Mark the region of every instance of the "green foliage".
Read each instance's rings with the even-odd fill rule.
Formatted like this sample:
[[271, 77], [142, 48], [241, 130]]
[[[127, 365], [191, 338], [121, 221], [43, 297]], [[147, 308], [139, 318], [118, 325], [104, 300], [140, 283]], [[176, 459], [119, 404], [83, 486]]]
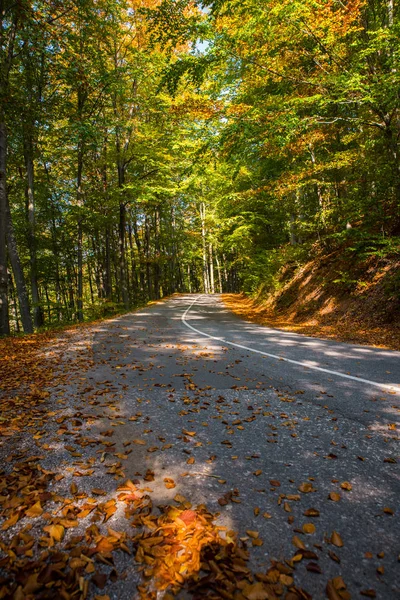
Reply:
[[[21, 49], [0, 59], [2, 117], [9, 130], [7, 180], [12, 217], [23, 271], [33, 308], [43, 311], [47, 325], [110, 314], [175, 291], [246, 291], [255, 294], [260, 286], [275, 291], [281, 267], [302, 263], [317, 247], [330, 251], [343, 247], [349, 262], [398, 256], [400, 227], [400, 53], [399, 49], [400, 15], [383, 0], [311, 1], [212, 0], [206, 3], [166, 0], [159, 3], [80, 0], [40, 2], [16, 4], [2, 18], [4, 41]], [[14, 329], [20, 326], [14, 275], [9, 288]], [[351, 272], [343, 271], [336, 284], [350, 290], [356, 281]], [[40, 300], [35, 300], [35, 280]], [[28, 183], [29, 164], [33, 174]]]

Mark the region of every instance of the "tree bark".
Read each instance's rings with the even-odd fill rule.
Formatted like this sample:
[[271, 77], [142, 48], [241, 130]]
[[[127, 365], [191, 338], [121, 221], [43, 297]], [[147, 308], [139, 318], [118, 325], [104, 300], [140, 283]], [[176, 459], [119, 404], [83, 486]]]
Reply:
[[6, 223], [7, 243], [8, 251], [16, 285], [22, 324], [25, 333], [33, 333], [33, 325], [31, 317], [28, 296], [26, 288], [24, 276], [18, 252], [9, 204], [7, 198], [6, 211]]
[[220, 294], [224, 293], [223, 292], [222, 280], [221, 267], [217, 251], [216, 254], [216, 262], [218, 275], [219, 289]]
[[112, 285], [111, 262], [110, 237], [109, 227], [107, 225], [105, 235], [105, 262], [103, 275], [105, 292], [105, 296], [108, 300], [112, 300]]
[[203, 257], [203, 279], [204, 291], [207, 295], [210, 290], [209, 278], [207, 260], [206, 236], [205, 219], [206, 214], [205, 211], [205, 204], [201, 201], [200, 208], [201, 227], [202, 235]]
[[213, 250], [212, 244], [210, 241], [209, 248], [209, 262], [210, 282], [210, 290], [213, 295], [215, 293], [214, 274]]
[[126, 209], [125, 205], [122, 201], [119, 206], [119, 249], [120, 271], [120, 283], [121, 289], [122, 299], [125, 309], [128, 310], [130, 305], [128, 288], [127, 284], [126, 267], [125, 235], [126, 223]]
[[43, 326], [43, 316], [42, 309], [40, 305], [40, 300], [37, 279], [37, 250], [35, 226], [35, 206], [34, 183], [33, 143], [30, 134], [25, 132], [24, 147], [24, 157], [26, 169], [27, 181], [26, 193], [27, 201], [28, 225], [28, 236], [30, 259], [30, 275], [34, 322], [36, 328]]
[[6, 171], [7, 165], [7, 132], [5, 123], [1, 121], [0, 126], [0, 336], [7, 335], [10, 333], [9, 325], [8, 302], [8, 284], [7, 261], [6, 221], [7, 203]]
[[[80, 132], [77, 151], [77, 178], [76, 182], [77, 186], [77, 204], [79, 213], [78, 220], [77, 259], [78, 274], [77, 277], [77, 297], [76, 301], [77, 311], [77, 318], [79, 322], [82, 322], [84, 318], [83, 311], [83, 230], [82, 225], [83, 215], [82, 217], [83, 199], [82, 183], [83, 167], [84, 145]], [[78, 85], [78, 118], [80, 123], [82, 124], [84, 100], [85, 95], [81, 84]]]

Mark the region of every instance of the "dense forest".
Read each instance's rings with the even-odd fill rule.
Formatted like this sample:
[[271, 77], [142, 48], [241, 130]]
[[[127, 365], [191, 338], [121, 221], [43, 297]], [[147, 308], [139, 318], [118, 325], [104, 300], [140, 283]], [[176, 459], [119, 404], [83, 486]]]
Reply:
[[176, 0], [0, 0], [0, 335], [109, 315], [176, 292], [254, 291], [291, 256], [308, 256], [316, 245], [329, 251], [346, 243], [357, 251], [381, 256], [398, 251], [400, 230], [400, 14], [395, 0], [212, 0], [203, 2]]

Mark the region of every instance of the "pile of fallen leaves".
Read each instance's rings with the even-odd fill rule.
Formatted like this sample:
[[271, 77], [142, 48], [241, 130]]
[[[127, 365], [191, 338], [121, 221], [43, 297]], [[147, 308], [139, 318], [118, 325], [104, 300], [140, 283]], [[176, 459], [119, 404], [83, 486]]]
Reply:
[[[31, 456], [16, 463], [11, 471], [1, 473], [0, 500], [3, 533], [22, 521], [23, 525], [15, 534], [0, 542], [0, 598], [6, 600], [50, 599], [54, 598], [86, 600], [94, 589], [103, 589], [109, 580], [116, 581], [119, 576], [114, 567], [116, 550], [131, 555], [142, 570], [142, 583], [137, 587], [142, 600], [156, 598], [158, 591], [166, 591], [165, 600], [172, 598], [183, 589], [187, 590], [195, 600], [202, 598], [236, 600], [273, 600], [283, 597], [287, 600], [308, 600], [312, 597], [294, 584], [293, 575], [295, 564], [302, 559], [302, 549], [297, 550], [294, 558], [283, 563], [274, 562], [267, 572], [253, 574], [248, 566], [249, 554], [245, 542], [239, 542], [235, 533], [215, 524], [217, 515], [211, 514], [203, 504], [195, 508], [179, 493], [175, 497], [176, 506], [157, 507], [160, 514], [156, 515], [147, 488], [140, 489], [129, 479], [116, 489], [117, 500], [125, 504], [125, 517], [131, 525], [132, 534], [116, 531], [104, 525], [116, 510], [116, 500], [112, 498], [106, 502], [79, 492], [76, 485], [72, 484], [69, 499], [50, 489], [63, 477], [40, 467], [40, 456]], [[79, 535], [71, 534], [82, 519], [85, 523], [84, 533]], [[96, 595], [97, 600], [108, 600], [108, 595]]]
[[239, 541], [235, 532], [215, 524], [216, 516], [208, 511], [204, 504], [193, 509], [191, 503], [178, 493], [175, 497], [178, 506], [163, 506], [161, 516], [150, 515], [140, 516], [135, 519], [135, 524], [144, 526], [145, 531], [138, 534], [134, 539], [137, 550], [135, 557], [137, 562], [145, 565], [143, 572], [144, 582], [139, 588], [143, 600], [151, 597], [151, 590], [169, 590], [164, 599], [171, 599], [182, 589], [189, 591], [195, 600], [202, 598], [236, 600], [275, 600], [284, 597], [288, 600], [308, 600], [312, 597], [303, 590], [295, 586], [293, 576], [295, 563], [303, 557], [298, 552], [293, 559], [284, 563], [274, 562], [268, 572], [253, 574], [248, 565], [249, 555], [245, 542]]

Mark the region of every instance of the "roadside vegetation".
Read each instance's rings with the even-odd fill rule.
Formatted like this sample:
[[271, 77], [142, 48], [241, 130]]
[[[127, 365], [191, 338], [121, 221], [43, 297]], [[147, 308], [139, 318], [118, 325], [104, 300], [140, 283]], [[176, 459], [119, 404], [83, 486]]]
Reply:
[[[294, 2], [217, 0], [199, 4], [190, 1], [134, 2], [55, 1], [6, 3], [1, 7], [0, 114], [0, 334], [27, 332], [114, 314], [175, 292], [242, 292], [260, 298], [285, 290], [276, 300], [279, 311], [295, 300], [289, 293], [312, 258], [320, 265], [321, 296], [303, 293], [301, 312], [311, 315], [329, 302], [327, 295], [345, 312], [342, 297], [358, 295], [357, 310], [362, 321], [364, 308], [373, 326], [397, 320], [400, 283], [395, 269], [399, 259], [400, 212], [399, 13], [392, 0]], [[380, 302], [376, 322], [370, 309], [369, 293]], [[299, 300], [292, 311], [300, 311]]]

